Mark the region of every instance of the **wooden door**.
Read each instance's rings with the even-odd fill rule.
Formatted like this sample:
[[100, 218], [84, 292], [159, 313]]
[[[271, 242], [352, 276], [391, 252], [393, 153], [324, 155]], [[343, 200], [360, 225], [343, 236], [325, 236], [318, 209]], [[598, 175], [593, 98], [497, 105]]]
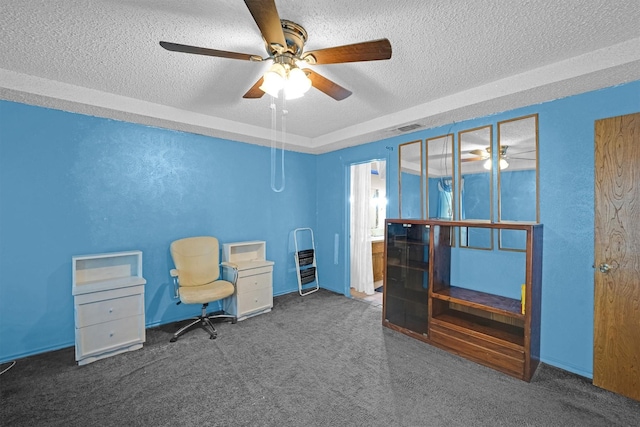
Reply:
[[600, 120], [595, 122], [595, 262], [594, 365], [593, 384], [640, 401], [640, 113]]

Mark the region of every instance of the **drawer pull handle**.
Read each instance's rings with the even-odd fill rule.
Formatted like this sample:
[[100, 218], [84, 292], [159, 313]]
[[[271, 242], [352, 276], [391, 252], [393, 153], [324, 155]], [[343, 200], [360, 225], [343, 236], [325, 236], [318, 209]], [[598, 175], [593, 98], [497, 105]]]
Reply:
[[110, 308], [109, 311], [109, 313], [112, 313], [113, 312], [113, 308]]

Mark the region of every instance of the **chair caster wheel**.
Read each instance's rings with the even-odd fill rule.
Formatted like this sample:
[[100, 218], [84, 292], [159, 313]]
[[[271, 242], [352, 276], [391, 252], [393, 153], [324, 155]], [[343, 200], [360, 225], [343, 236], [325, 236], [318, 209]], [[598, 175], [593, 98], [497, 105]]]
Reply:
[[231, 323], [234, 324], [238, 323], [237, 322], [237, 319], [235, 318], [233, 319], [232, 319]]
[[172, 343], [177, 341], [177, 339], [178, 338], [174, 337], [170, 339], [170, 343], [171, 341]]
[[217, 336], [210, 336], [210, 339], [213, 340], [217, 338]]

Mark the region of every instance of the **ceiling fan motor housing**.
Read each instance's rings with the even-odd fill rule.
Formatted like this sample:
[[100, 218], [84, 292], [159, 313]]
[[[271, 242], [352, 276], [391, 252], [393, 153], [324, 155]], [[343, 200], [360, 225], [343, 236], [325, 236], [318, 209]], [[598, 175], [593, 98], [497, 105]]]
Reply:
[[278, 52], [275, 46], [270, 46], [266, 40], [265, 41], [266, 50], [270, 56], [275, 56], [282, 53], [290, 53], [295, 57], [299, 58], [302, 53], [307, 40], [308, 40], [308, 34], [302, 26], [291, 21], [282, 19], [281, 23], [286, 43], [286, 50], [282, 52]]

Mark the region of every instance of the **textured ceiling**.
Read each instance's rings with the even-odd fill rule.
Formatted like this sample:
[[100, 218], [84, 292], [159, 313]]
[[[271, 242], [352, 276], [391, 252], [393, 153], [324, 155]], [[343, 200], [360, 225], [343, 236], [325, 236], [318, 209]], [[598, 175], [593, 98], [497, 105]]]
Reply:
[[[306, 51], [388, 37], [393, 47], [391, 60], [314, 66], [314, 70], [353, 92], [349, 98], [339, 102], [314, 89], [301, 98], [287, 102], [287, 147], [298, 151], [320, 153], [401, 134], [396, 128], [413, 123], [431, 127], [640, 79], [640, 8], [637, 0], [491, 1], [442, 0], [438, 1], [332, 0], [314, 2], [275, 0], [280, 17], [302, 24], [309, 34]], [[159, 47], [160, 40], [197, 46], [267, 56], [258, 28], [242, 0], [81, 0], [67, 1], [31, 0], [3, 2], [0, 6], [0, 98], [265, 145], [269, 145], [271, 120], [268, 95], [257, 101], [241, 97], [266, 70], [269, 64], [170, 52]]]

